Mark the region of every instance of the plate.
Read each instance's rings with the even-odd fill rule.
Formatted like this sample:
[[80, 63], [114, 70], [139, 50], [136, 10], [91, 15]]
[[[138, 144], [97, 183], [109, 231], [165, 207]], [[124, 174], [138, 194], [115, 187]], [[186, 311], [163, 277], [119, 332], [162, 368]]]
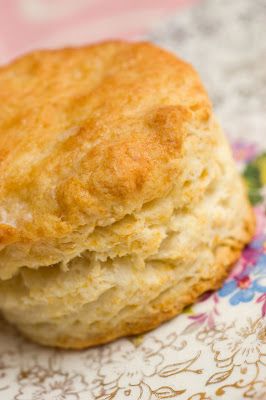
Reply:
[[245, 250], [221, 289], [217, 292], [205, 294], [196, 304], [186, 309], [182, 314], [148, 334], [129, 339], [123, 339], [101, 347], [77, 352], [48, 349], [26, 341], [4, 322], [0, 321], [0, 398], [6, 400], [115, 400], [151, 400], [166, 399], [189, 400], [240, 400], [247, 399], [266, 400], [266, 394], [266, 202], [266, 157], [265, 148], [266, 120], [265, 116], [266, 92], [266, 45], [265, 0], [235, 0], [208, 0], [192, 6], [164, 21], [149, 35], [149, 39], [173, 50], [195, 65], [200, 72], [213, 100], [216, 111], [229, 136], [235, 158], [247, 184], [257, 219], [257, 230], [253, 241]]

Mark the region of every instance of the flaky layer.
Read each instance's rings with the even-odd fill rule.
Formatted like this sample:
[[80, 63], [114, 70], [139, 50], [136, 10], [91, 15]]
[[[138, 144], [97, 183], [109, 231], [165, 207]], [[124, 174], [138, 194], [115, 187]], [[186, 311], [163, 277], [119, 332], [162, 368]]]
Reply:
[[[212, 153], [206, 146], [191, 162], [191, 169], [183, 179], [183, 190], [179, 199], [178, 186], [164, 198], [149, 203], [136, 212], [105, 228], [98, 228], [88, 238], [87, 244], [88, 248], [68, 262], [33, 270], [27, 267], [21, 268], [19, 275], [0, 284], [0, 303], [6, 317], [28, 336], [44, 344], [77, 348], [106, 342], [120, 336], [142, 332], [148, 330], [178, 313], [206, 290], [217, 288], [225, 276], [229, 267], [238, 257], [242, 248], [251, 238], [254, 227], [254, 219], [244, 191], [242, 183], [236, 171], [227, 145], [218, 126], [214, 122], [212, 134], [215, 139], [212, 143]], [[187, 149], [184, 145], [184, 160], [189, 156], [190, 144], [187, 140]], [[191, 191], [185, 192], [192, 186], [195, 194], [193, 198], [187, 199]]]
[[77, 348], [102, 343], [120, 336], [142, 332], [173, 316], [205, 290], [215, 288], [252, 234], [254, 223], [252, 213], [225, 139], [213, 116], [208, 98], [198, 76], [191, 66], [149, 43], [108, 42], [82, 48], [37, 52], [27, 55], [0, 70], [0, 307], [6, 318], [27, 335], [40, 343]]
[[[183, 147], [189, 135], [194, 135], [195, 130], [209, 131], [210, 125], [211, 109], [208, 98], [198, 76], [192, 67], [169, 53], [149, 43], [129, 43], [116, 41], [81, 48], [36, 52], [27, 55], [0, 69], [0, 278], [7, 279], [25, 265], [34, 268], [59, 262], [66, 262], [87, 249], [87, 237], [97, 227], [105, 227], [142, 208], [145, 203], [164, 197], [178, 185], [181, 170], [191, 168], [182, 162]], [[190, 156], [198, 151], [191, 140]]]

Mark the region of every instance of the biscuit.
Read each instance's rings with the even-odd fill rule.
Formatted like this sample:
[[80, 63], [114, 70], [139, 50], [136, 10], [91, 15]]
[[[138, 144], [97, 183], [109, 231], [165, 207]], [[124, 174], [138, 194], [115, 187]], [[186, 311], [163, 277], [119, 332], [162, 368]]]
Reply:
[[5, 318], [31, 339], [43, 344], [68, 348], [82, 348], [106, 342], [122, 336], [141, 333], [149, 330], [179, 313], [205, 291], [218, 288], [233, 262], [237, 260], [243, 247], [250, 241], [254, 231], [254, 218], [243, 184], [234, 164], [228, 144], [214, 116], [210, 102], [197, 74], [190, 65], [150, 43], [129, 43], [122, 41], [109, 41], [85, 47], [33, 52], [0, 69], [0, 308]]

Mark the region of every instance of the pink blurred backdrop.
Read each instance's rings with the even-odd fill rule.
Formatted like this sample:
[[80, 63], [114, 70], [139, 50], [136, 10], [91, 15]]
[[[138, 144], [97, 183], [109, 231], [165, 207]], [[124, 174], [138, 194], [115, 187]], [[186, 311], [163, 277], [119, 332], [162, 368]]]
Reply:
[[136, 38], [148, 32], [160, 21], [172, 13], [191, 3], [196, 0], [0, 0], [0, 62], [2, 63], [20, 54], [35, 48], [52, 47], [85, 43], [106, 38], [119, 37], [131, 39]]

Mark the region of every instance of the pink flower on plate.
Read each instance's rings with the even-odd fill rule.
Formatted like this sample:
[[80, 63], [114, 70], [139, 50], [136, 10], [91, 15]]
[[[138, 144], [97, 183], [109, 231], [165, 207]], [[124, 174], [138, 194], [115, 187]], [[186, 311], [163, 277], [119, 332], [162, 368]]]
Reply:
[[245, 162], [245, 163], [249, 162], [257, 156], [258, 152], [258, 150], [256, 144], [242, 141], [237, 141], [232, 144], [232, 148], [234, 157], [236, 161], [241, 162]]

